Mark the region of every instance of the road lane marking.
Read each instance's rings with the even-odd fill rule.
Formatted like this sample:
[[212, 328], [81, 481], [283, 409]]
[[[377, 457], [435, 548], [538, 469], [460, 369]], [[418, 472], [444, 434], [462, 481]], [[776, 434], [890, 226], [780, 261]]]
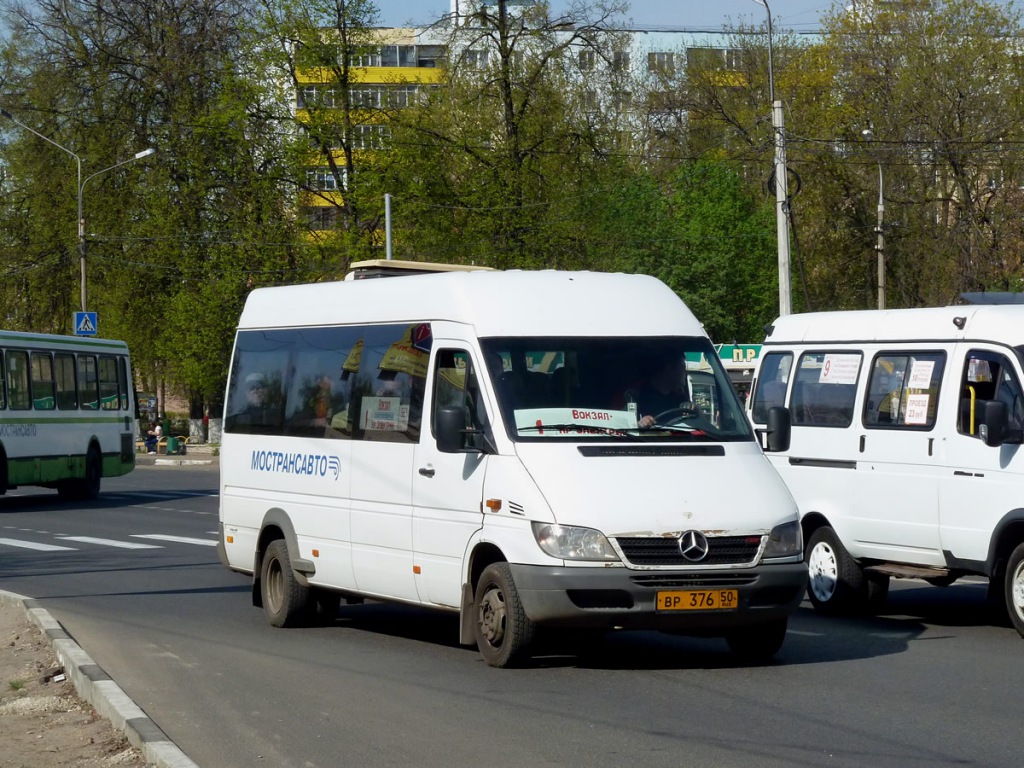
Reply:
[[5, 538], [0, 538], [0, 544], [8, 546], [48, 552], [55, 551], [74, 551], [76, 548], [25, 541]]
[[218, 541], [213, 540], [157, 534], [146, 534], [144, 535], [132, 535], [132, 538], [136, 538], [158, 540], [171, 542], [192, 544], [215, 547]]
[[121, 541], [85, 536], [57, 536], [60, 540], [72, 541], [82, 543], [89, 543], [128, 549], [141, 549], [162, 548], [158, 545]]

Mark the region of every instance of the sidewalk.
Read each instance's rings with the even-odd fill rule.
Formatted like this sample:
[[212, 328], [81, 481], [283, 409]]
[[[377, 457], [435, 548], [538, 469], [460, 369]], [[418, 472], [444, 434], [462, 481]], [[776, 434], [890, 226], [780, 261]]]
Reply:
[[182, 455], [175, 455], [135, 453], [136, 466], [202, 466], [206, 465], [219, 467], [219, 445], [204, 444], [200, 443], [194, 444], [189, 443], [186, 449], [186, 453]]

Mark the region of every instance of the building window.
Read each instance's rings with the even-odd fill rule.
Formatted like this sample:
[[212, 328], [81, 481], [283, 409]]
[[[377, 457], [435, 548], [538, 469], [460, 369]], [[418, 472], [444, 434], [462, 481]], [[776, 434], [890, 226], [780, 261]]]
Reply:
[[345, 170], [341, 168], [337, 169], [336, 173], [329, 168], [322, 168], [308, 169], [306, 173], [307, 186], [311, 189], [317, 191], [337, 191], [345, 189]]
[[650, 52], [648, 55], [648, 71], [670, 74], [674, 71], [674, 54], [671, 52]]
[[599, 101], [597, 93], [595, 90], [587, 90], [582, 93], [581, 100], [581, 107], [586, 111], [597, 111], [599, 107]]
[[387, 125], [358, 125], [353, 127], [352, 142], [352, 148], [358, 150], [382, 149], [386, 147], [388, 139], [390, 138], [390, 131]]
[[382, 64], [382, 56], [380, 51], [372, 52], [367, 51], [350, 55], [349, 60], [349, 65], [353, 67], [370, 67], [393, 66]]
[[612, 66], [614, 71], [622, 72], [628, 70], [630, 66], [630, 51], [617, 51], [613, 53]]
[[488, 52], [485, 50], [474, 50], [470, 49], [465, 51], [463, 55], [463, 63], [467, 68], [481, 70], [486, 68], [488, 61]]
[[596, 65], [597, 56], [595, 51], [591, 50], [580, 50], [578, 56], [578, 66], [581, 71], [591, 71]]
[[338, 209], [332, 206], [322, 206], [320, 207], [308, 207], [303, 209], [303, 216], [308, 230], [313, 231], [320, 231], [333, 229], [338, 219]]
[[325, 84], [307, 84], [298, 89], [296, 101], [298, 108], [334, 108], [343, 105], [343, 100], [340, 90], [334, 86]]

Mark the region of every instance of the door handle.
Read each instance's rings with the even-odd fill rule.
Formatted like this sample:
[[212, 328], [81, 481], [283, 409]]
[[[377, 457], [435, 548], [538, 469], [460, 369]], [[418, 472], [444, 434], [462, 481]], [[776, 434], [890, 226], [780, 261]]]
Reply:
[[418, 471], [421, 476], [428, 477], [433, 477], [435, 474], [435, 470], [431, 467], [421, 467]]

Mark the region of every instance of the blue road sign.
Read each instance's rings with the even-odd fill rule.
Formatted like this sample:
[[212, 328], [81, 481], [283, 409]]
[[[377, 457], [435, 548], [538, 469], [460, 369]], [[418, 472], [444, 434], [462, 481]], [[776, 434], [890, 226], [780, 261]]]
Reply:
[[96, 336], [98, 327], [98, 313], [85, 311], [86, 312], [74, 312], [74, 319], [75, 335], [82, 336]]

